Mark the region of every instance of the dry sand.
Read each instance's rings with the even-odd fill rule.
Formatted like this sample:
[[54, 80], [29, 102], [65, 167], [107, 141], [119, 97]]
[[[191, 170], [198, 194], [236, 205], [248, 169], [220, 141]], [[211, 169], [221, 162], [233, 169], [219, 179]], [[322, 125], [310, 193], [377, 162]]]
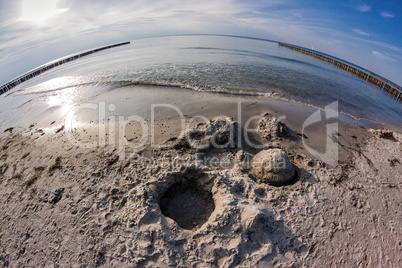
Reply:
[[[298, 175], [291, 184], [279, 187], [256, 182], [244, 160], [251, 159], [260, 151], [249, 147], [198, 150], [187, 149], [185, 145], [159, 150], [149, 148], [149, 144], [127, 153], [127, 159], [119, 159], [119, 150], [112, 146], [88, 149], [73, 146], [66, 137], [67, 130], [57, 127], [58, 133], [46, 133], [35, 126], [16, 133], [4, 133], [0, 139], [1, 152], [0, 167], [0, 265], [15, 267], [79, 267], [83, 266], [126, 267], [338, 267], [402, 267], [401, 193], [402, 155], [402, 132], [399, 127], [389, 131], [367, 129], [359, 125], [341, 124], [336, 139], [339, 144], [339, 165], [334, 168], [315, 158], [305, 151], [300, 136], [300, 120], [288, 116], [288, 132], [278, 138], [276, 146], [285, 150]], [[148, 164], [145, 159], [167, 159], [172, 156], [188, 159], [208, 159], [207, 164], [193, 163], [167, 167], [160, 163]], [[245, 100], [245, 106], [252, 105], [254, 111], [271, 119], [275, 109], [267, 109], [261, 101]], [[222, 106], [205, 110], [204, 115], [210, 118], [224, 110], [235, 114], [233, 107], [237, 100], [233, 99]], [[159, 142], [177, 136], [177, 127], [158, 129]], [[319, 144], [322, 127], [305, 132], [310, 145]], [[75, 137], [82, 141], [97, 137], [90, 129], [75, 131]], [[213, 165], [209, 162], [214, 157], [219, 160], [231, 159], [230, 165]], [[158, 126], [175, 125], [167, 118], [160, 117], [157, 122]], [[254, 140], [270, 143], [269, 137], [257, 133]], [[127, 139], [134, 133], [135, 126], [126, 130]], [[207, 102], [197, 104], [207, 107]]]

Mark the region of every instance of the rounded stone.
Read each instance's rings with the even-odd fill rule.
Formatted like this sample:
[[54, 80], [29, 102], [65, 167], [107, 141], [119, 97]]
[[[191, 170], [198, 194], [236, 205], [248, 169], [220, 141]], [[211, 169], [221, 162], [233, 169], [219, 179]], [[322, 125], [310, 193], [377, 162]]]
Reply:
[[279, 186], [284, 185], [288, 183], [294, 178], [295, 174], [295, 170], [289, 159], [287, 155], [283, 150], [279, 149], [270, 149], [259, 152], [254, 158], [251, 171], [250, 173], [257, 181], [270, 184]]

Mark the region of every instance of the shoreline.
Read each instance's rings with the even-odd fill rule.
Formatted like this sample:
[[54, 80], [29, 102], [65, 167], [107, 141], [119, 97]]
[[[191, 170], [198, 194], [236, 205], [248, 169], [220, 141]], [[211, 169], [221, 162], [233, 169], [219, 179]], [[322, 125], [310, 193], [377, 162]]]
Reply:
[[[86, 102], [67, 103], [67, 109], [63, 108], [64, 111], [60, 111], [60, 106], [54, 103], [47, 103], [44, 101], [28, 105], [25, 118], [18, 118], [19, 124], [17, 125], [12, 123], [15, 118], [15, 109], [19, 109], [21, 104], [16, 107], [11, 106], [6, 108], [7, 110], [2, 116], [8, 121], [3, 121], [0, 125], [1, 132], [8, 128], [13, 127], [17, 130], [21, 130], [28, 129], [31, 124], [35, 124], [37, 127], [44, 128], [52, 127], [51, 121], [62, 125], [65, 118], [66, 112], [74, 106], [87, 103], [106, 102], [121, 106], [123, 102], [131, 101], [133, 106], [142, 106], [133, 113], [131, 105], [123, 104], [123, 110], [120, 109], [120, 115], [125, 116], [137, 115], [145, 117], [150, 117], [150, 106], [152, 102], [146, 100], [153, 99], [159, 101], [162, 97], [168, 99], [168, 103], [176, 103], [171, 97], [172, 94], [179, 100], [185, 101], [189, 100], [193, 103], [197, 103], [197, 99], [205, 102], [210, 101], [216, 103], [215, 108], [219, 106], [218, 100], [228, 104], [237, 105], [236, 100], [248, 105], [252, 103], [256, 103], [260, 110], [265, 109], [279, 117], [284, 115], [288, 116], [288, 123], [297, 128], [302, 128], [297, 122], [306, 118], [309, 113], [311, 114], [318, 110], [324, 110], [326, 109], [300, 102], [282, 99], [270, 96], [253, 96], [204, 91], [198, 91], [193, 89], [178, 87], [155, 86], [145, 85], [146, 86], [136, 85], [135, 89], [130, 86], [125, 86], [100, 95], [95, 95], [92, 101]], [[356, 124], [369, 128], [379, 129], [386, 128], [397, 131], [402, 128], [402, 125], [382, 123], [367, 119], [361, 118], [357, 118], [340, 110], [338, 113], [339, 123], [352, 125]], [[142, 103], [135, 99], [138, 95], [142, 98], [147, 101], [148, 107], [145, 107]], [[126, 95], [126, 100], [115, 98], [112, 96], [121, 94]], [[32, 102], [28, 99], [22, 101], [22, 105]], [[72, 98], [68, 94], [64, 97]], [[242, 111], [248, 108], [243, 106]], [[42, 119], [37, 121], [38, 116]], [[151, 96], [146, 97], [147, 93]], [[255, 114], [259, 114], [257, 110]], [[145, 112], [149, 112], [148, 116]]]

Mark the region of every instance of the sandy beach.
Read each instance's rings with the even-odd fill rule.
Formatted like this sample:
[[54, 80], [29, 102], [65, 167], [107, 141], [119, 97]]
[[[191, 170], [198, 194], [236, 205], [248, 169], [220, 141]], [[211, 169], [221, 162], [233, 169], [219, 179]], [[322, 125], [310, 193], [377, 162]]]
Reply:
[[[304, 123], [318, 109], [300, 104], [260, 97], [230, 96], [171, 88], [139, 94], [133, 115], [142, 116], [128, 123], [129, 116], [107, 118], [104, 122], [91, 122], [88, 113], [77, 116], [89, 123], [73, 129], [59, 118], [45, 117], [21, 126], [2, 126], [0, 162], [0, 266], [28, 267], [230, 267], [402, 267], [401, 193], [402, 155], [402, 128], [358, 121], [340, 114], [334, 119], [322, 120], [304, 128]], [[286, 154], [294, 171], [286, 182], [277, 186], [258, 177], [254, 164], [257, 154], [277, 148]], [[333, 166], [317, 158], [317, 153], [325, 154], [328, 141], [336, 145], [337, 165]], [[149, 137], [139, 146], [133, 145], [141, 142], [144, 121], [150, 132], [154, 125], [154, 147]], [[187, 134], [197, 145], [204, 145], [212, 139], [222, 146], [191, 146], [180, 134]], [[151, 104], [176, 106], [182, 113], [181, 117], [172, 107], [162, 106], [155, 110], [153, 122], [151, 116]], [[338, 123], [337, 132], [327, 134], [328, 124]], [[181, 133], [181, 119], [189, 126]], [[226, 116], [225, 120], [216, 118]]]

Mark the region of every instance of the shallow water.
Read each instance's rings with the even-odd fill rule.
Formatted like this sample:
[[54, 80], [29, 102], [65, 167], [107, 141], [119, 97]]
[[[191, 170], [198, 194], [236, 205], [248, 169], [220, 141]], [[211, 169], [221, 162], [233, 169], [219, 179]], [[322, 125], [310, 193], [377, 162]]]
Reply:
[[[69, 109], [77, 104], [89, 102], [95, 99], [107, 101], [107, 96], [121, 88], [131, 87], [134, 96], [138, 85], [164, 85], [187, 88], [199, 91], [210, 91], [231, 94], [241, 94], [283, 99], [293, 102], [298, 102], [321, 108], [335, 101], [339, 101], [339, 110], [356, 118], [367, 119], [376, 122], [394, 125], [401, 125], [402, 105], [394, 101], [392, 97], [378, 88], [355, 77], [348, 73], [322, 61], [287, 49], [278, 47], [278, 43], [253, 39], [217, 36], [178, 36], [153, 38], [132, 41], [130, 45], [115, 48], [87, 56], [60, 66], [19, 85], [0, 97], [0, 110], [1, 130], [11, 126], [26, 126], [27, 122], [36, 122], [38, 118], [56, 114], [55, 118], [63, 118]], [[122, 108], [129, 115], [133, 106], [127, 105]], [[119, 105], [119, 94], [113, 98], [117, 107]], [[126, 94], [121, 96], [121, 103], [127, 98]]]

